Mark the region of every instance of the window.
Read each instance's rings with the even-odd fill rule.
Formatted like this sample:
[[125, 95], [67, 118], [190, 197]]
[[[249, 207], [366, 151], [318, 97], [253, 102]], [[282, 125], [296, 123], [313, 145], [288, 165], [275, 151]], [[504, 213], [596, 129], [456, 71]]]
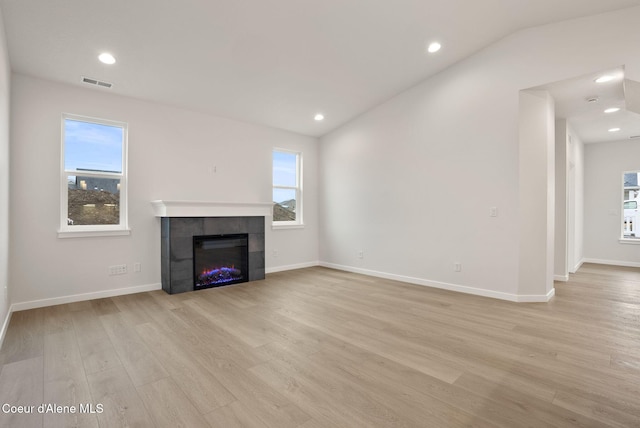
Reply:
[[82, 236], [93, 236], [107, 234], [128, 234], [126, 203], [126, 190], [127, 124], [66, 114], [62, 117], [61, 213], [59, 237]]
[[623, 172], [623, 206], [622, 229], [622, 239], [636, 239], [640, 240], [640, 215], [638, 209], [638, 203], [640, 200], [640, 188], [639, 183], [640, 171]]
[[301, 153], [276, 149], [273, 152], [273, 222], [274, 227], [281, 226], [299, 226], [303, 225], [302, 218], [302, 157]]

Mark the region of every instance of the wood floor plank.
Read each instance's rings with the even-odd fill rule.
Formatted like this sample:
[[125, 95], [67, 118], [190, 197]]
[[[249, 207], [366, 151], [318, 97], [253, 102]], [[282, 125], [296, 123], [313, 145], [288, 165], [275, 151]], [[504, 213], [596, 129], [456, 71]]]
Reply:
[[173, 295], [157, 291], [17, 312], [12, 317], [0, 355], [0, 404], [18, 400], [29, 404], [54, 403], [58, 405], [102, 404], [102, 414], [0, 414], [0, 426], [66, 426], [135, 427], [176, 426], [319, 428], [340, 426], [361, 427], [640, 427], [640, 269], [586, 264], [566, 282], [556, 284], [556, 295], [550, 302], [530, 304], [508, 302], [317, 267], [270, 274], [262, 281]]
[[44, 320], [44, 309], [33, 309], [35, 310], [21, 311], [12, 313], [9, 325], [0, 352], [0, 363], [5, 364], [32, 358], [43, 356]]
[[640, 426], [640, 417], [626, 413], [606, 405], [564, 392], [559, 392], [556, 396], [553, 402], [554, 405], [567, 409], [599, 422], [603, 425], [608, 426], [612, 426], [622, 428]]
[[144, 343], [133, 327], [127, 324], [120, 313], [114, 313], [113, 314], [101, 316], [100, 319], [105, 329], [107, 334], [117, 353], [120, 361], [127, 371], [135, 386], [141, 385], [161, 379], [169, 376], [166, 370]]
[[79, 349], [82, 359], [86, 374], [90, 374], [119, 367], [121, 364], [114, 347], [105, 330], [95, 310], [90, 306], [90, 308], [71, 312], [72, 319], [76, 334]]
[[97, 402], [103, 405], [103, 412], [97, 415], [99, 423], [101, 428], [155, 428], [155, 425], [136, 389], [131, 387], [125, 389], [121, 389], [116, 392], [110, 393], [100, 398]]
[[47, 321], [44, 325], [44, 334], [56, 333], [73, 329], [73, 325], [71, 313], [68, 305], [64, 304], [62, 305], [58, 305], [42, 308], [43, 316]]
[[44, 346], [44, 395], [43, 402], [47, 405], [62, 405], [63, 411], [44, 412], [43, 427], [99, 427], [95, 414], [83, 413], [79, 410], [81, 406], [95, 404], [91, 395], [84, 370], [74, 330], [66, 330], [59, 333], [45, 335]]
[[456, 387], [472, 392], [481, 397], [486, 397], [503, 408], [526, 414], [531, 420], [542, 421], [557, 427], [573, 426], [599, 428], [604, 427], [603, 423], [584, 416], [569, 409], [562, 408], [549, 401], [541, 399], [513, 388], [511, 380], [506, 378], [490, 380], [484, 377], [470, 373], [466, 373], [455, 382]]
[[179, 341], [170, 333], [151, 324], [147, 323], [136, 327], [137, 331], [152, 351], [162, 363], [175, 382], [182, 390], [197, 410], [203, 414], [236, 401], [235, 397], [203, 366], [194, 358], [193, 352], [178, 345]]
[[209, 358], [209, 365], [215, 365], [215, 360], [233, 361], [235, 365], [244, 368], [249, 368], [264, 361], [265, 357], [261, 355], [259, 351], [255, 350], [244, 341], [230, 333], [215, 323], [215, 320], [209, 312], [209, 308], [206, 303], [196, 304], [190, 301], [184, 301], [184, 307], [171, 311], [188, 325], [192, 332], [183, 332], [182, 340], [187, 340], [203, 358]]
[[24, 413], [17, 409], [13, 412], [10, 408], [5, 411], [0, 411], [0, 427], [42, 427], [43, 421], [43, 415], [38, 411], [38, 407], [43, 401], [43, 392], [44, 374], [42, 357], [36, 357], [3, 365], [0, 375], [0, 405], [22, 406]]
[[103, 298], [101, 299], [96, 299], [91, 301], [92, 306], [98, 315], [107, 315], [117, 313], [121, 310], [116, 306], [111, 298]]
[[205, 418], [212, 427], [239, 428], [269, 428], [269, 426], [264, 423], [254, 411], [253, 406], [245, 406], [240, 401], [236, 401], [225, 406], [216, 409], [204, 415]]
[[[257, 417], [269, 426], [275, 426], [284, 428], [291, 427], [296, 427], [311, 417], [293, 402], [276, 390], [272, 388], [253, 373], [237, 366], [233, 362], [221, 360], [216, 365], [210, 368], [216, 377], [243, 405], [252, 407]], [[200, 362], [201, 356], [195, 355]]]
[[138, 387], [137, 389], [151, 417], [155, 427], [161, 428], [163, 427], [172, 428], [176, 427], [203, 428], [212, 428], [209, 424], [195, 408], [184, 394], [182, 390], [177, 386], [171, 378], [166, 378]]
[[134, 386], [128, 374], [122, 365], [108, 370], [104, 370], [91, 374], [87, 374], [87, 380], [92, 396], [96, 402], [100, 402], [107, 395], [117, 393], [123, 390], [134, 388]]
[[[344, 366], [340, 367], [325, 363], [319, 353], [313, 355], [310, 361], [300, 364], [299, 358], [284, 351], [273, 360], [250, 369], [264, 380], [285, 393], [313, 417], [332, 421], [332, 426], [438, 426], [461, 427], [466, 426], [473, 416], [463, 411], [455, 411], [444, 403], [434, 398], [410, 392], [395, 390], [389, 385], [384, 385], [382, 391], [377, 384], [373, 388], [361, 379], [355, 380]], [[426, 401], [430, 403], [429, 414], [420, 414], [415, 410], [422, 407]], [[491, 426], [481, 421], [476, 421], [476, 426]], [[312, 403], [324, 402], [326, 406], [317, 406]]]

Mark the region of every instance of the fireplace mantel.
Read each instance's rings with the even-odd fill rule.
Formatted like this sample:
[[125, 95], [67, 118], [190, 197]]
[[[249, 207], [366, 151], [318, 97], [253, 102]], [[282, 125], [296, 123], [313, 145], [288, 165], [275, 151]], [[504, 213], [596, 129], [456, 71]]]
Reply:
[[261, 203], [222, 202], [208, 201], [182, 201], [156, 200], [151, 202], [156, 217], [240, 217], [244, 216], [249, 217], [262, 216], [267, 217], [272, 215], [273, 202]]

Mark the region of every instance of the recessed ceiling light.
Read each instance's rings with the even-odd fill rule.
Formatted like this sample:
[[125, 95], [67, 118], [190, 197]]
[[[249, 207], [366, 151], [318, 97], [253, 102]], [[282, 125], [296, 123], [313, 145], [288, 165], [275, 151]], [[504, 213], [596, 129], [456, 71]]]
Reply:
[[613, 108], [608, 108], [604, 110], [604, 113], [614, 113], [619, 111], [621, 109], [617, 107], [611, 107]]
[[433, 53], [438, 52], [441, 48], [442, 47], [440, 43], [436, 42], [433, 42], [429, 44], [428, 49], [427, 49], [429, 53]]
[[116, 61], [115, 57], [109, 53], [103, 53], [99, 55], [98, 58], [102, 63], [110, 65], [114, 64]]
[[596, 83], [604, 83], [609, 82], [615, 79], [615, 76], [611, 75], [603, 75], [595, 80]]
[[319, 121], [325, 120], [324, 119], [324, 115], [320, 113], [319, 113], [314, 116], [314, 120]]
[[607, 131], [612, 132], [618, 132], [622, 129], [621, 128], [615, 127], [616, 128], [611, 128]]

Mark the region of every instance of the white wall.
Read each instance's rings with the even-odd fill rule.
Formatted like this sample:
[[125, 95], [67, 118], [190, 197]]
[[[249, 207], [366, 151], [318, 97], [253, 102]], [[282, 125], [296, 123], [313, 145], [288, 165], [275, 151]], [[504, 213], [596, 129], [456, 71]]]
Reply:
[[[160, 225], [151, 208], [150, 200], [201, 200], [243, 202], [271, 202], [271, 154], [274, 147], [303, 151], [305, 171], [305, 228], [300, 230], [272, 231], [270, 227], [266, 231], [267, 269], [318, 262], [317, 183], [317, 139], [114, 95], [102, 90], [63, 85], [15, 74], [12, 83], [11, 204], [12, 254], [10, 276], [12, 284], [17, 284], [11, 299], [20, 308], [64, 301], [69, 296], [84, 294], [92, 298], [101, 293], [125, 292], [160, 286]], [[129, 222], [132, 236], [116, 237], [57, 239], [59, 208], [60, 125], [62, 112], [127, 122], [129, 126]], [[131, 273], [119, 276], [107, 276], [107, 266], [127, 263]], [[142, 263], [142, 272], [133, 274], [131, 266], [135, 262]], [[272, 248], [278, 248], [278, 259], [269, 257]], [[209, 166], [217, 166], [217, 173], [209, 173]]]
[[556, 124], [556, 170], [555, 249], [554, 276], [556, 280], [567, 281], [570, 273], [575, 273], [580, 266], [583, 258], [584, 224], [584, 145], [570, 124], [566, 119], [557, 119]]
[[585, 206], [584, 202], [585, 198], [585, 155], [584, 157], [585, 146], [570, 124], [567, 124], [567, 135], [569, 143], [568, 158], [568, 165], [569, 169], [568, 178], [568, 210], [567, 217], [568, 239], [568, 263], [569, 273], [575, 273], [581, 265], [584, 257], [584, 237], [585, 229], [584, 225], [585, 213]]
[[567, 123], [566, 119], [556, 119], [555, 152], [555, 221], [554, 278], [561, 281], [567, 281], [569, 269], [568, 264], [568, 207], [569, 191], [568, 187], [569, 161], [569, 137], [567, 131]]
[[[520, 273], [526, 271], [528, 260], [520, 258], [521, 229], [546, 230], [547, 216], [531, 218], [528, 224], [520, 223], [518, 111], [519, 91], [525, 89], [625, 64], [627, 77], [636, 80], [640, 73], [640, 58], [637, 54], [637, 40], [640, 36], [640, 7], [622, 11], [529, 29], [512, 35], [362, 115], [321, 139], [321, 259], [329, 265], [409, 278], [416, 282], [509, 298], [518, 298]], [[452, 264], [457, 261], [462, 262], [462, 272], [454, 273]], [[489, 207], [498, 207], [498, 218], [489, 217]], [[364, 259], [356, 257], [359, 249], [364, 250]], [[549, 185], [545, 179], [537, 184], [541, 188]], [[537, 284], [537, 289], [546, 289], [548, 284]]]
[[584, 257], [585, 261], [610, 263], [620, 265], [640, 266], [640, 245], [626, 244], [620, 243], [622, 206], [622, 175], [623, 171], [640, 170], [640, 142], [628, 140], [610, 143], [585, 144], [585, 192]]
[[519, 139], [519, 206], [520, 236], [518, 253], [520, 266], [517, 292], [518, 296], [529, 296], [546, 295], [553, 290], [555, 197], [555, 111], [554, 100], [547, 91], [528, 90], [520, 92]]
[[6, 41], [3, 20], [0, 11], [0, 347], [8, 325], [9, 315], [9, 245], [9, 125], [10, 67], [6, 45]]

